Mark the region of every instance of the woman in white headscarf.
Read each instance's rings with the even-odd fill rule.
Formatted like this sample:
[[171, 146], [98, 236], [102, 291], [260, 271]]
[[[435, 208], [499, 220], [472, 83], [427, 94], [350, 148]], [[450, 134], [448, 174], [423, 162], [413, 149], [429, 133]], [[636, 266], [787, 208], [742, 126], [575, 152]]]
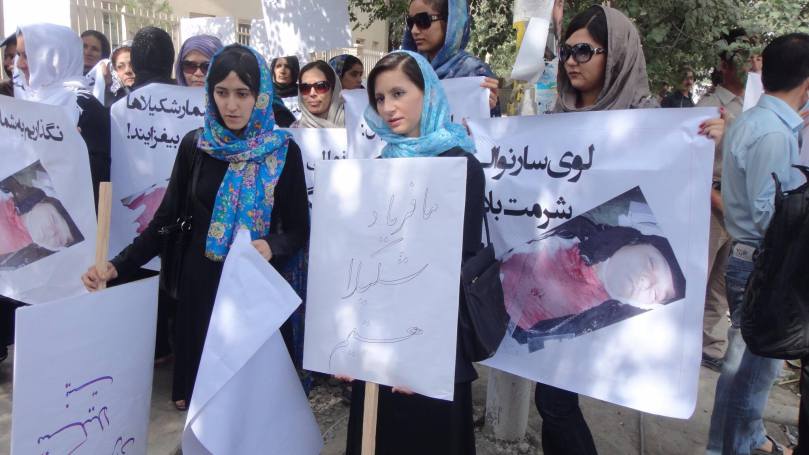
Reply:
[[97, 201], [98, 183], [110, 179], [110, 125], [108, 113], [87, 88], [83, 74], [84, 62], [82, 41], [77, 34], [67, 27], [52, 24], [34, 24], [20, 27], [17, 32], [17, 57], [15, 63], [15, 71], [19, 74], [15, 79], [14, 94], [16, 98], [51, 105], [64, 107], [67, 114], [76, 124], [88, 148], [94, 192]]
[[341, 96], [342, 87], [340, 81], [332, 67], [324, 61], [316, 60], [304, 66], [301, 70], [298, 82], [298, 99], [301, 110], [301, 118], [291, 126], [294, 128], [341, 128], [345, 126], [343, 100]]

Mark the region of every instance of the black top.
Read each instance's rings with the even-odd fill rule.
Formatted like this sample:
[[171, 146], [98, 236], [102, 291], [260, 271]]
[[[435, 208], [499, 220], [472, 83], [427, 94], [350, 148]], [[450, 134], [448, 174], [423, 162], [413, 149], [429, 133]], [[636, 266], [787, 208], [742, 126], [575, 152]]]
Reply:
[[99, 183], [110, 181], [111, 156], [110, 151], [110, 119], [109, 112], [92, 94], [80, 92], [77, 96], [77, 103], [82, 111], [79, 118], [78, 125], [80, 133], [86, 144], [89, 156], [91, 174], [96, 205], [98, 201], [98, 191]]
[[[485, 180], [482, 166], [476, 158], [459, 147], [455, 147], [439, 155], [439, 157], [467, 157], [466, 197], [463, 229], [462, 252], [462, 262], [472, 257], [482, 248], [482, 231], [484, 211], [484, 200]], [[478, 377], [471, 361], [464, 357], [460, 344], [456, 346], [456, 356], [455, 383], [472, 381]], [[460, 277], [459, 275], [460, 302], [458, 307], [465, 305], [465, 297], [460, 284]]]
[[676, 90], [671, 93], [664, 98], [661, 102], [661, 107], [668, 108], [681, 108], [694, 107], [694, 105], [689, 92], [688, 96], [682, 94], [682, 91]]
[[[157, 232], [161, 227], [173, 224], [180, 215], [179, 211], [186, 198], [185, 188], [190, 188], [194, 154], [201, 153], [199, 176], [196, 191], [192, 198], [191, 214], [194, 220], [189, 249], [198, 249], [193, 256], [197, 259], [211, 261], [204, 257], [205, 241], [217, 193], [228, 167], [228, 163], [214, 158], [198, 148], [195, 141], [198, 129], [188, 133], [181, 142], [164, 199], [146, 230], [142, 233], [112, 261], [121, 276], [129, 274], [155, 257], [162, 251], [163, 239]], [[307, 192], [300, 149], [294, 141], [290, 141], [284, 167], [275, 188], [270, 231], [264, 238], [270, 246], [273, 256], [272, 263], [278, 266], [305, 244], [309, 234], [309, 220]]]

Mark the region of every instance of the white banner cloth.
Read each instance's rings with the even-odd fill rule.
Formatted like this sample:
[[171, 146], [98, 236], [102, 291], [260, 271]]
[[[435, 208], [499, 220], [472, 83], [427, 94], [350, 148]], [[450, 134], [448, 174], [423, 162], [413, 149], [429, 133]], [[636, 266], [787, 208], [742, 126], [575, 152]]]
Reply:
[[[367, 91], [363, 89], [343, 90], [342, 95], [345, 102], [345, 116], [349, 153], [351, 158], [371, 158], [379, 156], [385, 144], [365, 123], [364, 113], [368, 103]], [[486, 118], [490, 117], [489, 100], [489, 89], [481, 87], [485, 77], [466, 77], [462, 78], [446, 79], [441, 81], [450, 106], [452, 121], [461, 125], [464, 119], [479, 118]]]
[[261, 0], [266, 30], [268, 52], [267, 57], [276, 56], [300, 56], [306, 58], [313, 52], [349, 47], [352, 45], [348, 9], [346, 0], [331, 0], [327, 1], [311, 0]]
[[[114, 183], [110, 240], [110, 252], [113, 256], [130, 244], [135, 237], [145, 230], [161, 202], [165, 193], [180, 143], [187, 133], [203, 125], [205, 109], [204, 102], [204, 89], [153, 83], [136, 90], [114, 104], [110, 109], [111, 125], [111, 151], [112, 159], [111, 178]], [[148, 264], [148, 268], [159, 269], [159, 260], [155, 259]]]
[[158, 278], [154, 277], [101, 291], [40, 305], [21, 308], [16, 311], [16, 327], [12, 415], [11, 452], [15, 454], [86, 454], [143, 455], [147, 453], [157, 305]]
[[226, 454], [317, 455], [323, 447], [320, 431], [282, 338], [279, 328], [302, 301], [287, 282], [251, 245], [249, 231], [243, 230], [238, 233], [225, 262], [182, 439], [184, 453], [190, 455]]
[[502, 259], [501, 275], [511, 323], [497, 354], [484, 364], [546, 384], [650, 413], [680, 418], [690, 417], [695, 407], [700, 364], [701, 332], [705, 290], [713, 143], [697, 133], [700, 122], [716, 116], [711, 108], [612, 111], [469, 121], [487, 180], [486, 206], [498, 257]]
[[197, 17], [193, 18], [180, 18], [180, 26], [181, 46], [188, 38], [199, 35], [211, 35], [217, 37], [226, 46], [237, 42], [237, 38], [236, 23], [234, 17]]
[[319, 252], [310, 256], [303, 368], [313, 371], [343, 375], [384, 385], [401, 386], [427, 396], [448, 400], [453, 399], [462, 233], [465, 203], [466, 161], [462, 158], [406, 158], [402, 159], [321, 161], [316, 168], [317, 191], [313, 205], [311, 251]]
[[4, 97], [0, 97], [0, 140], [4, 148], [4, 156], [0, 163], [0, 294], [30, 304], [40, 303], [86, 293], [79, 279], [79, 274], [94, 262], [96, 223], [90, 167], [86, 144], [63, 108]]

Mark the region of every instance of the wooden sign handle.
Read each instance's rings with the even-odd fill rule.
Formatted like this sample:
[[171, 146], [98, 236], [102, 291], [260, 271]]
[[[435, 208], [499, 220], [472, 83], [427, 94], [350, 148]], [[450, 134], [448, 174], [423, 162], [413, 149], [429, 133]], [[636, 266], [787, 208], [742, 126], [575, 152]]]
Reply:
[[375, 383], [365, 382], [365, 388], [363, 422], [362, 444], [361, 455], [375, 455], [377, 418], [379, 389], [379, 385]]
[[[99, 186], [97, 215], [98, 219], [95, 262], [98, 269], [103, 268], [107, 260], [108, 256], [112, 198], [112, 184], [109, 182], [101, 182]], [[99, 290], [106, 288], [106, 281], [99, 285]]]

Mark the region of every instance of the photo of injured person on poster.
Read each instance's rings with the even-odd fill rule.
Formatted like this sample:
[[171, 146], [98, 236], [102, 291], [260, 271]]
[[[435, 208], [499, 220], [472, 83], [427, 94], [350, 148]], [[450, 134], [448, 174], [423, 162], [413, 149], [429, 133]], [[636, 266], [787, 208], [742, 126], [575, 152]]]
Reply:
[[[543, 349], [545, 345], [589, 333], [683, 298], [685, 294], [685, 278], [671, 245], [660, 229], [639, 187], [635, 187], [595, 208], [574, 218], [513, 250], [504, 257], [501, 268], [501, 277], [505, 290], [505, 305], [511, 320], [507, 335], [531, 352]], [[527, 281], [531, 286], [517, 286]]]
[[168, 179], [160, 184], [154, 184], [143, 190], [122, 199], [121, 202], [123, 206], [134, 212], [139, 212], [137, 218], [133, 221], [137, 224], [136, 233], [140, 234], [146, 229], [160, 205], [167, 189], [168, 183]]
[[3, 215], [0, 219], [0, 270], [13, 270], [28, 265], [75, 244], [85, 239], [59, 199], [56, 197], [50, 177], [38, 160], [15, 174], [0, 181], [0, 211]]

